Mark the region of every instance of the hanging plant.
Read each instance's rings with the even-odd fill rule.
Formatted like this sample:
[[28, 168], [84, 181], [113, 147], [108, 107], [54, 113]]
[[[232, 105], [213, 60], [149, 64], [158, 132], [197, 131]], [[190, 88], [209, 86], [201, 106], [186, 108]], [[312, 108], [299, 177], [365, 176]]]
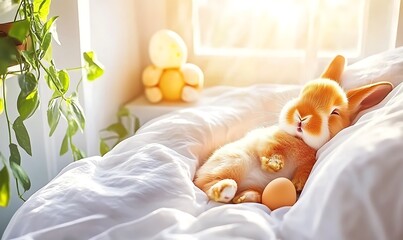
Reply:
[[[77, 89], [81, 81], [72, 89], [69, 72], [75, 70], [86, 69], [86, 79], [92, 81], [103, 75], [103, 69], [96, 60], [93, 52], [83, 52], [84, 66], [71, 69], [58, 69], [52, 56], [51, 42], [53, 37], [57, 41], [57, 33], [54, 29], [58, 16], [48, 17], [51, 0], [25, 0], [17, 1], [13, 0], [9, 2], [19, 5], [13, 22], [0, 25], [0, 116], [1, 124], [6, 124], [7, 133], [1, 133], [0, 137], [1, 141], [8, 141], [9, 149], [8, 161], [6, 156], [0, 152], [0, 186], [0, 206], [7, 207], [10, 197], [10, 180], [14, 178], [16, 182], [17, 191], [20, 198], [24, 200], [23, 194], [31, 188], [30, 178], [21, 165], [21, 156], [19, 152], [23, 151], [32, 156], [31, 141], [28, 130], [24, 122], [36, 113], [41, 99], [38, 87], [40, 81], [45, 81], [48, 87], [53, 93], [50, 99], [45, 99], [48, 103], [47, 118], [50, 130], [49, 137], [53, 135], [61, 119], [67, 122], [67, 129], [60, 150], [61, 155], [65, 154], [70, 149], [75, 161], [85, 157], [85, 153], [74, 144], [73, 137], [79, 131], [83, 132], [85, 125], [85, 116], [79, 101], [79, 95]], [[20, 89], [16, 105], [18, 116], [13, 120], [8, 111], [13, 107], [7, 100], [7, 81], [13, 76], [17, 76]]]

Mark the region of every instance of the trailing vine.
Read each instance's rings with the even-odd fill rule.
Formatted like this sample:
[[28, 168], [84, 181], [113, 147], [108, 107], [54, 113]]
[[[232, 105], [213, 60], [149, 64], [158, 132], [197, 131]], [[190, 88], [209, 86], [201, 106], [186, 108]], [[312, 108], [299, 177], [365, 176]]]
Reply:
[[[3, 165], [0, 171], [0, 206], [4, 207], [8, 205], [10, 197], [10, 179], [15, 179], [18, 194], [20, 198], [24, 200], [24, 193], [31, 188], [31, 182], [27, 172], [22, 168], [20, 151], [24, 151], [32, 157], [31, 142], [29, 132], [24, 122], [36, 113], [41, 99], [39, 91], [39, 82], [44, 80], [53, 95], [48, 99], [47, 120], [49, 127], [49, 138], [53, 135], [61, 119], [67, 122], [66, 132], [60, 148], [60, 156], [71, 150], [74, 160], [82, 159], [85, 155], [83, 151], [77, 147], [73, 138], [78, 131], [83, 131], [85, 127], [85, 116], [79, 101], [78, 86], [81, 82], [81, 78], [75, 89], [71, 87], [69, 71], [86, 69], [86, 79], [92, 81], [103, 75], [103, 69], [96, 60], [93, 52], [84, 52], [83, 57], [85, 64], [81, 67], [69, 69], [58, 69], [52, 56], [52, 38], [58, 38], [55, 29], [55, 23], [59, 17], [55, 16], [48, 18], [51, 0], [20, 0], [18, 4], [18, 9], [11, 27], [6, 36], [0, 38], [0, 83], [1, 87], [0, 104], [0, 113], [5, 116], [1, 124], [6, 124], [8, 133], [0, 135], [1, 140], [7, 135], [9, 150], [8, 162], [4, 155], [0, 152], [0, 161]], [[20, 89], [17, 101], [18, 116], [13, 120], [9, 113], [9, 108], [13, 107], [7, 100], [7, 80], [17, 76]]]

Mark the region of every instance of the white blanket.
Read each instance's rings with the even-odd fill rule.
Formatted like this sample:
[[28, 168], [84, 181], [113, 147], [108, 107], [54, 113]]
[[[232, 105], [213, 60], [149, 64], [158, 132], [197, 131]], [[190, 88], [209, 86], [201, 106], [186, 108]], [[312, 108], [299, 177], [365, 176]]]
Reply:
[[195, 171], [215, 148], [242, 136], [248, 131], [258, 126], [275, 124], [282, 105], [290, 98], [297, 95], [299, 90], [297, 86], [259, 85], [244, 88], [218, 87], [205, 90], [203, 100], [198, 107], [177, 111], [153, 120], [141, 128], [136, 135], [124, 141], [103, 157], [92, 157], [70, 164], [52, 181], [28, 199], [13, 217], [3, 236], [4, 239], [18, 238], [39, 239], [403, 239], [403, 193], [402, 189], [403, 163], [403, 83], [403, 49], [397, 49], [349, 67], [344, 75], [343, 83], [347, 88], [382, 79], [392, 81], [396, 86], [384, 101], [363, 113], [354, 125], [342, 131], [318, 151], [317, 161], [300, 198], [293, 207], [281, 208], [272, 212], [263, 205], [255, 203], [233, 204], [222, 204], [209, 201], [206, 195], [192, 183]]

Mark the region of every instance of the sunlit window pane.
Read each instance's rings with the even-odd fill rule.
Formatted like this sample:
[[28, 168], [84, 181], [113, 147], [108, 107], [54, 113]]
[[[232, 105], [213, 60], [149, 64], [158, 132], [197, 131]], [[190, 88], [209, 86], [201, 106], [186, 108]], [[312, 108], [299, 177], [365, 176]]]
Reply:
[[361, 46], [362, 37], [364, 26], [365, 0], [327, 0], [325, 1], [319, 1], [319, 22], [320, 26], [318, 31], [319, 35], [319, 49], [322, 51], [336, 51], [341, 50], [359, 53]]
[[361, 47], [361, 41], [364, 17], [365, 0], [194, 0], [194, 27], [195, 47], [196, 51], [229, 52], [244, 51], [242, 52], [265, 51], [294, 53], [304, 51], [314, 43], [320, 52], [344, 51], [359, 54]]

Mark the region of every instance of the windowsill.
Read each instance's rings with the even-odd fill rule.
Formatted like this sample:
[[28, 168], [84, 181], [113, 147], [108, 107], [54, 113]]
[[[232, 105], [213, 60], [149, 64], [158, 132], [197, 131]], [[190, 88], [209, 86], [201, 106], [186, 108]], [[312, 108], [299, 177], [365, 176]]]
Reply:
[[140, 121], [141, 125], [143, 125], [147, 122], [155, 118], [170, 112], [198, 105], [198, 102], [189, 103], [183, 102], [176, 102], [164, 101], [157, 103], [152, 103], [148, 101], [144, 95], [142, 95], [127, 103], [125, 106], [129, 111], [132, 114], [138, 117]]

